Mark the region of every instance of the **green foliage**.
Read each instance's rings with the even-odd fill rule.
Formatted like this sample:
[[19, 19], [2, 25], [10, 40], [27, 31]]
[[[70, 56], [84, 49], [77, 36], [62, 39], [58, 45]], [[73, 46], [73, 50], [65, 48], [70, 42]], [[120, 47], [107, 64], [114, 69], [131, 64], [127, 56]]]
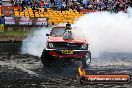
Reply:
[[3, 31], [5, 32], [2, 32], [1, 31], [0, 36], [26, 36], [30, 33], [26, 31]]

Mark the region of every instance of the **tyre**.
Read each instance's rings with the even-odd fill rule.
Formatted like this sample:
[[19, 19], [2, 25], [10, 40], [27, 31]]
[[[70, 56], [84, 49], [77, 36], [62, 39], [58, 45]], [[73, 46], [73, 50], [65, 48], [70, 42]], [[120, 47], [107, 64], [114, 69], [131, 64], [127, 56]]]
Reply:
[[41, 61], [44, 66], [50, 66], [51, 64], [51, 56], [47, 54], [49, 53], [45, 51], [47, 50], [43, 50], [41, 57]]
[[91, 60], [91, 52], [90, 51], [83, 57], [82, 64], [83, 68], [86, 68], [90, 66]]

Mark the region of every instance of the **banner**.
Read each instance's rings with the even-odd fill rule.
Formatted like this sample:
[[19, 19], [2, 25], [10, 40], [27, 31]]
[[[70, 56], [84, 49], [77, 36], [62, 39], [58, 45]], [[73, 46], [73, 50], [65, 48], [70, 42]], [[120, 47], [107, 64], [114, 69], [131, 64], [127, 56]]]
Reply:
[[14, 18], [12, 17], [4, 17], [5, 21], [5, 25], [15, 25], [15, 23], [16, 23]]
[[17, 17], [16, 20], [16, 25], [23, 26], [32, 26], [33, 24], [33, 19], [32, 19], [28, 17]]
[[47, 18], [43, 18], [39, 17], [41, 18], [26, 17], [4, 17], [5, 21], [5, 26], [48, 26], [48, 23]]
[[43, 26], [48, 24], [48, 22], [46, 18], [37, 18], [36, 23], [35, 25], [39, 26]]

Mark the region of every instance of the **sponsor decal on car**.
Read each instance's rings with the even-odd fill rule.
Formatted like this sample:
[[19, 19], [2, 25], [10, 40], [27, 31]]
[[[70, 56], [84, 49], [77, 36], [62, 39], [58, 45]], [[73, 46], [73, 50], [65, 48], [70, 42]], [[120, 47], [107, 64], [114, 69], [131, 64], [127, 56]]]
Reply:
[[62, 54], [73, 54], [73, 50], [61, 50]]

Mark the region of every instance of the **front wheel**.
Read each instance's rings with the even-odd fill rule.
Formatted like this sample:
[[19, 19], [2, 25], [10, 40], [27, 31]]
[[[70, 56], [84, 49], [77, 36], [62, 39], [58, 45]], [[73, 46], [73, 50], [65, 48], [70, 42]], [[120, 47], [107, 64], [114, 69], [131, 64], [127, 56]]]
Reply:
[[41, 57], [42, 64], [45, 66], [50, 66], [51, 62], [51, 56], [47, 54], [49, 53], [46, 52], [46, 50], [43, 50]]
[[91, 60], [91, 52], [90, 51], [83, 57], [82, 64], [83, 68], [86, 68], [90, 66]]

